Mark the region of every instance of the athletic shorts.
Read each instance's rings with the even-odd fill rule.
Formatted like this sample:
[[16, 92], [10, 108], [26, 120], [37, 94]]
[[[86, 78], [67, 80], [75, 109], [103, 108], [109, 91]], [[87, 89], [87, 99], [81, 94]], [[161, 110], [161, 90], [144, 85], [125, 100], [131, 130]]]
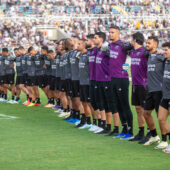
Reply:
[[111, 82], [96, 82], [95, 89], [95, 99], [96, 97], [97, 106], [98, 106], [100, 111], [105, 110], [107, 114], [109, 112], [115, 113], [114, 110], [114, 103], [113, 99], [114, 101], [112, 90]]
[[64, 80], [60, 80], [60, 85], [59, 89], [61, 92], [65, 92], [66, 90], [66, 81]]
[[58, 77], [56, 77], [55, 89], [58, 90], [60, 89], [60, 78]]
[[27, 74], [23, 74], [23, 84], [27, 85], [27, 76], [28, 78]]
[[10, 75], [5, 75], [5, 81], [4, 79], [5, 83], [6, 84], [14, 84], [14, 82], [15, 74], [8, 74]]
[[90, 96], [89, 89], [89, 85], [80, 85], [80, 100], [83, 102], [90, 102]]
[[144, 100], [146, 100], [146, 96], [147, 92], [148, 91], [147, 86], [135, 86], [137, 85], [134, 86], [133, 84], [132, 89], [132, 105], [136, 106], [140, 106], [144, 107], [144, 105], [146, 101]]
[[46, 76], [42, 75], [40, 76], [36, 76], [37, 86], [39, 86], [41, 88], [45, 88], [47, 86], [48, 82], [46, 81], [48, 81]]
[[154, 110], [155, 109], [158, 114], [159, 107], [162, 97], [162, 92], [160, 91], [157, 92], [148, 92], [146, 96], [146, 102], [144, 106], [144, 109], [147, 110]]
[[37, 78], [38, 77], [32, 76], [28, 76], [27, 79], [27, 85], [30, 86], [36, 86], [37, 82], [36, 84]]
[[72, 98], [79, 97], [80, 97], [80, 84], [79, 80], [72, 80], [71, 89], [71, 96]]
[[56, 78], [53, 76], [51, 76], [50, 86], [50, 90], [54, 91], [56, 86]]
[[24, 84], [23, 77], [24, 76], [17, 76], [16, 81], [16, 85]]
[[94, 80], [90, 81], [89, 93], [91, 94], [89, 94], [90, 98], [90, 102], [92, 106], [95, 111], [99, 109], [99, 107], [97, 105], [95, 91], [96, 81], [92, 81]]
[[170, 108], [170, 99], [162, 99], [160, 105], [167, 110], [169, 110]]
[[66, 90], [66, 95], [71, 97], [72, 95], [72, 80], [71, 79], [67, 79], [68, 80], [65, 80], [66, 85], [66, 89], [65, 92]]
[[5, 80], [5, 76], [0, 76], [0, 83], [1, 85], [4, 84]]

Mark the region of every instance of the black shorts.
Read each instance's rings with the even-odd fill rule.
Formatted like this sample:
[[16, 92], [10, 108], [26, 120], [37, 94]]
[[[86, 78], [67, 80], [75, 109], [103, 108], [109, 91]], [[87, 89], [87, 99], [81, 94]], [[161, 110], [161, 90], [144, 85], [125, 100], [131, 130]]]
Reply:
[[162, 99], [160, 105], [167, 110], [170, 109], [170, 99]]
[[59, 89], [61, 92], [65, 92], [66, 90], [66, 81], [64, 80], [60, 80], [60, 85]]
[[27, 74], [23, 74], [23, 84], [27, 85], [27, 76], [28, 78]]
[[66, 89], [65, 92], [66, 90], [66, 95], [71, 97], [72, 95], [72, 80], [71, 79], [67, 79], [68, 80], [65, 80], [66, 85]]
[[0, 76], [0, 83], [1, 85], [5, 83], [5, 76]]
[[97, 107], [98, 105], [100, 111], [105, 110], [107, 114], [109, 112], [115, 113], [114, 110], [114, 103], [113, 99], [114, 101], [112, 90], [111, 82], [96, 82], [95, 91], [95, 96], [97, 104]]
[[56, 86], [56, 78], [52, 76], [51, 77], [50, 86], [50, 90], [54, 91]]
[[40, 76], [38, 76], [36, 77], [37, 81], [36, 79], [37, 83], [37, 87], [38, 86], [41, 88], [45, 88], [47, 86], [48, 82], [46, 81], [48, 81], [46, 76], [42, 75]]
[[72, 98], [79, 97], [80, 97], [80, 85], [79, 80], [72, 80], [71, 89], [71, 96]]
[[159, 107], [162, 97], [162, 92], [160, 91], [157, 92], [148, 92], [146, 96], [146, 102], [144, 106], [144, 109], [147, 110], [154, 110], [155, 109], [158, 114]]
[[36, 86], [37, 82], [36, 84], [37, 78], [38, 77], [32, 76], [28, 76], [27, 79], [27, 86]]
[[132, 105], [136, 106], [140, 106], [144, 107], [144, 105], [146, 101], [144, 100], [146, 100], [146, 96], [147, 92], [148, 91], [147, 86], [138, 86], [134, 85], [136, 86], [132, 86]]
[[60, 78], [58, 77], [56, 77], [56, 80], [55, 89], [58, 90], [60, 89]]
[[17, 76], [16, 81], [16, 85], [24, 84], [23, 77], [24, 76]]
[[5, 81], [4, 79], [5, 83], [6, 84], [14, 84], [14, 82], [15, 74], [8, 74], [10, 75], [5, 75]]
[[83, 102], [90, 102], [90, 96], [89, 89], [89, 85], [80, 85], [80, 100]]
[[90, 81], [89, 93], [91, 94], [89, 94], [90, 98], [90, 102], [92, 106], [95, 111], [99, 109], [99, 107], [97, 105], [96, 98], [96, 94], [95, 96], [96, 93], [95, 92], [96, 88], [95, 90], [96, 82], [97, 81]]

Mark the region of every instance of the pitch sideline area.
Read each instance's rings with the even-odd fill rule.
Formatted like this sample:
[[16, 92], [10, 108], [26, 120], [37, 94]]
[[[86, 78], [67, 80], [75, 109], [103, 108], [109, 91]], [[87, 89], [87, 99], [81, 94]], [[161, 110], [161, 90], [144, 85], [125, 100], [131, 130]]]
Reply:
[[[0, 170], [32, 170], [45, 169], [82, 170], [125, 170], [147, 169], [150, 170], [168, 170], [170, 166], [170, 155], [164, 153], [160, 150], [154, 150], [154, 145], [149, 147], [126, 141], [122, 141], [118, 139], [114, 139], [101, 135], [97, 135], [87, 131], [88, 130], [80, 130], [73, 128], [73, 125], [65, 122], [56, 116], [58, 115], [50, 109], [46, 109], [42, 106], [33, 108], [26, 107], [21, 104], [15, 105], [0, 103], [0, 114], [14, 117], [18, 117], [15, 119], [0, 119], [0, 130], [1, 128], [0, 137]], [[137, 125], [136, 114], [133, 107], [134, 120], [135, 132], [137, 132]], [[43, 105], [46, 102], [43, 94]], [[5, 116], [0, 116], [2, 118]]]

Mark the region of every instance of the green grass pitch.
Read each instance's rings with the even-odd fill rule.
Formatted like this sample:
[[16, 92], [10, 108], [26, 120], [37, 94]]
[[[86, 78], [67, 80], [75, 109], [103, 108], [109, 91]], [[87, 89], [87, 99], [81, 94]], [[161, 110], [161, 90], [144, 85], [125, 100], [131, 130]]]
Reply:
[[[122, 141], [118, 139], [114, 139], [101, 135], [97, 135], [87, 131], [88, 130], [80, 130], [73, 128], [73, 125], [65, 122], [60, 118], [57, 117], [57, 114], [52, 111], [52, 109], [45, 109], [43, 106], [46, 102], [45, 96], [41, 93], [42, 106], [39, 107], [31, 108], [25, 106], [21, 104], [17, 105], [13, 105], [0, 103], [0, 114], [18, 117], [15, 119], [4, 119], [4, 117], [0, 116], [0, 170], [141, 170], [170, 170], [170, 155], [164, 153], [160, 150], [154, 150], [155, 145], [149, 146], [149, 147], [126, 141]], [[134, 107], [132, 107], [134, 118], [134, 132], [137, 133], [137, 121]], [[26, 96], [22, 95], [22, 100], [23, 102]], [[158, 123], [153, 112], [158, 129]], [[160, 134], [160, 130], [158, 130], [159, 134]]]

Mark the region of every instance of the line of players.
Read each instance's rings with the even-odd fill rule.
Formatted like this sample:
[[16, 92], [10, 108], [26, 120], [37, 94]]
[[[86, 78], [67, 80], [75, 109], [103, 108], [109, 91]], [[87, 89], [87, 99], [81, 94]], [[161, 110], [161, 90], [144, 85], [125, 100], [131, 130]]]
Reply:
[[[58, 109], [59, 117], [65, 117], [65, 121], [76, 124], [75, 128], [83, 129], [87, 128], [97, 134], [106, 134], [122, 140], [139, 141], [139, 144], [150, 145], [158, 141], [159, 145], [154, 149], [163, 149], [164, 152], [169, 153], [170, 149], [168, 145], [167, 139], [170, 134], [170, 126], [167, 120], [170, 110], [170, 42], [163, 44], [164, 51], [164, 55], [156, 51], [159, 43], [158, 38], [154, 36], [149, 37], [146, 42], [146, 47], [143, 46], [145, 40], [143, 34], [139, 32], [133, 34], [131, 43], [124, 42], [119, 39], [120, 31], [119, 27], [111, 25], [109, 39], [109, 44], [106, 40], [106, 34], [103, 32], [98, 32], [94, 35], [88, 35], [86, 40], [75, 38], [60, 40], [57, 44], [56, 49], [56, 53], [45, 46], [41, 48], [41, 54], [33, 47], [29, 47], [27, 54], [22, 46], [14, 49], [17, 74], [16, 85], [16, 93], [15, 95], [14, 74], [14, 61], [9, 54], [8, 49], [2, 48], [2, 54], [0, 58], [0, 66], [1, 96], [3, 100], [7, 100], [7, 89], [11, 91], [12, 95], [12, 99], [9, 103], [15, 103], [20, 101], [19, 97], [21, 90], [27, 95], [27, 101], [24, 105], [32, 106], [36, 106], [40, 105], [40, 99], [38, 87], [42, 88], [48, 99], [48, 104], [44, 107]], [[132, 104], [136, 109], [138, 121], [139, 131], [135, 137], [133, 134], [133, 117], [129, 103], [129, 79], [126, 65], [124, 65], [129, 54], [131, 59], [132, 93]], [[160, 144], [160, 139], [157, 133], [152, 115], [154, 109], [157, 114], [162, 136], [162, 141]], [[144, 135], [144, 129], [145, 121], [147, 124], [147, 136]], [[122, 125], [122, 130], [119, 134], [119, 118]], [[111, 131], [111, 123], [113, 117], [114, 127]], [[91, 114], [92, 112], [93, 121], [91, 122]], [[13, 99], [16, 94], [16, 100]], [[53, 105], [56, 100], [56, 106]]]

